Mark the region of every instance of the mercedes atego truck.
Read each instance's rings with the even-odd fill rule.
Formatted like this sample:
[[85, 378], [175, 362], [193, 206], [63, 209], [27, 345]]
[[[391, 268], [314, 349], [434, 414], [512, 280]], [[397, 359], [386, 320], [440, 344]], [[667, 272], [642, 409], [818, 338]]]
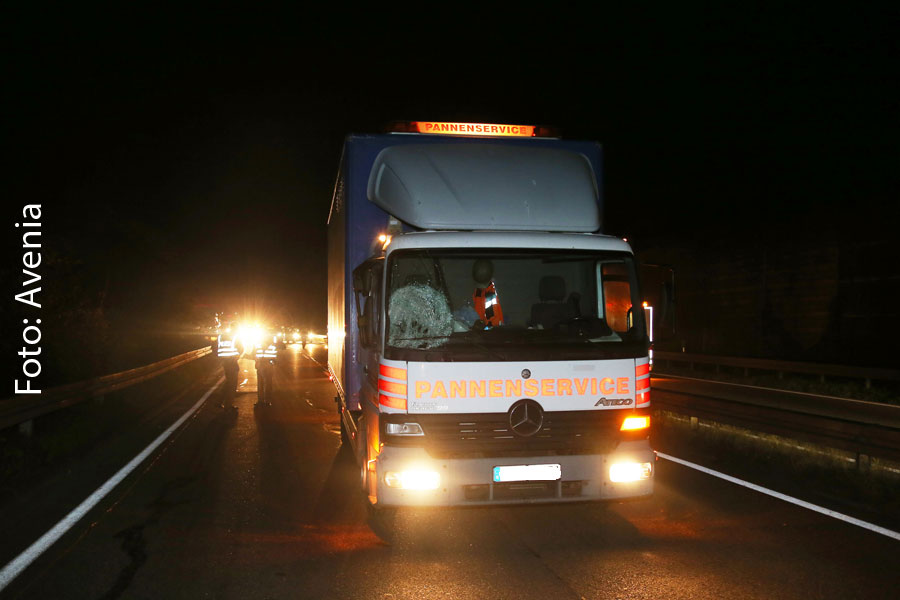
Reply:
[[602, 234], [601, 149], [598, 143], [560, 139], [544, 128], [519, 125], [413, 122], [396, 124], [392, 133], [346, 137], [328, 219], [328, 368], [336, 387], [342, 437], [353, 449], [359, 466], [359, 483], [373, 510], [405, 506], [451, 506], [547, 503], [633, 498], [652, 494], [656, 458], [650, 444], [649, 343], [633, 253], [627, 241]]

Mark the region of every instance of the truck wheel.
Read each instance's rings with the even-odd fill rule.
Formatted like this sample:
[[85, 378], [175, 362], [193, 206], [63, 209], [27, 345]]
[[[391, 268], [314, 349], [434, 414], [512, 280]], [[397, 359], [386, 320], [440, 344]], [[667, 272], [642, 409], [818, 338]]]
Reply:
[[372, 531], [383, 541], [389, 544], [393, 543], [396, 539], [397, 535], [396, 526], [396, 520], [397, 508], [377, 507], [366, 501], [367, 511], [367, 523]]

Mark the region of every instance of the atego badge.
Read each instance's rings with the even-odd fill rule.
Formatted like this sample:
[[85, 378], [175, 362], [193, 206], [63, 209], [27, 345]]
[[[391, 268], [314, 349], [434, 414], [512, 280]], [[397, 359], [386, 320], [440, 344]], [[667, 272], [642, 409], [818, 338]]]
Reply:
[[610, 399], [602, 397], [595, 403], [594, 407], [601, 406], [625, 406], [633, 404], [633, 399], [629, 398]]

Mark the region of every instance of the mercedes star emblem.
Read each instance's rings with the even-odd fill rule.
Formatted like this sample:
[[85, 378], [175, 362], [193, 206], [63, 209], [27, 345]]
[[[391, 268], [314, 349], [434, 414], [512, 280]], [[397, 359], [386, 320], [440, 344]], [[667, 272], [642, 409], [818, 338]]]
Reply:
[[522, 437], [529, 437], [534, 435], [541, 430], [543, 423], [543, 410], [539, 403], [530, 399], [524, 399], [515, 403], [509, 410], [509, 422], [511, 430], [516, 434]]

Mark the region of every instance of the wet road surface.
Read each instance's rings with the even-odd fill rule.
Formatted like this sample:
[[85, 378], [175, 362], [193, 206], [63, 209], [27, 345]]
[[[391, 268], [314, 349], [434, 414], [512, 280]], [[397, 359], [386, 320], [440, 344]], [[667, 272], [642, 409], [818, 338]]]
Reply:
[[[243, 360], [236, 409], [221, 408], [217, 392], [159, 450], [3, 591], [3, 598], [740, 598], [895, 598], [900, 580], [900, 543], [663, 460], [658, 462], [656, 492], [652, 499], [620, 503], [402, 511], [396, 516], [397, 538], [388, 545], [369, 528], [351, 452], [341, 446], [333, 387], [323, 370], [324, 348], [290, 346], [277, 368], [273, 406], [256, 406], [253, 361]], [[4, 564], [57, 520], [79, 485], [57, 479], [16, 499], [16, 518], [3, 514], [2, 560]], [[74, 467], [82, 488], [101, 480], [116, 461], [127, 462], [156, 428], [170, 425], [219, 378], [214, 359], [198, 370], [197, 384], [157, 410], [159, 414], [104, 452], [103, 466]]]

